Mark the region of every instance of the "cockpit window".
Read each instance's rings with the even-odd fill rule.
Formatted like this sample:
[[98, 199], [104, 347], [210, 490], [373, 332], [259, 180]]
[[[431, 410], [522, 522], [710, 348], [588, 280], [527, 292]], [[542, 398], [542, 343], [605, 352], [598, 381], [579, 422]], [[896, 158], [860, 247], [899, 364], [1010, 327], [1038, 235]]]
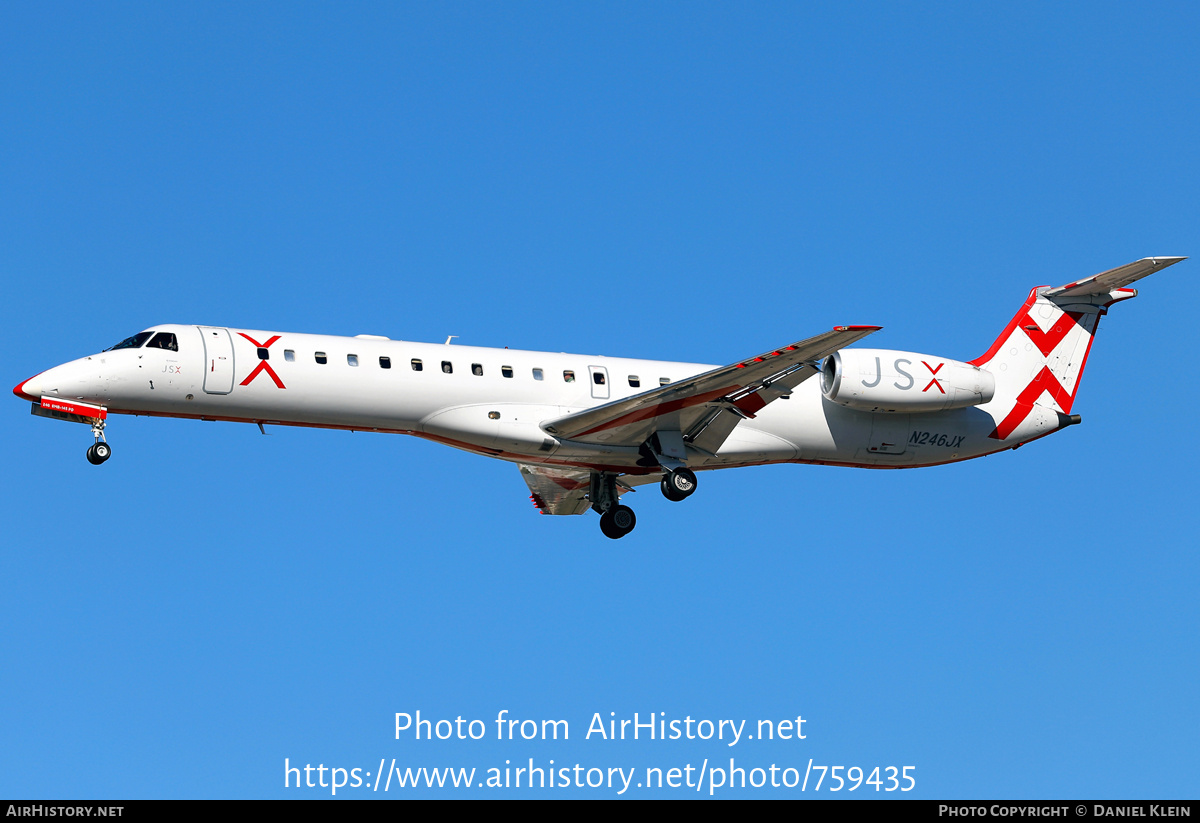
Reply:
[[140, 348], [155, 333], [152, 331], [145, 331], [131, 337], [127, 338], [119, 343], [105, 350], [106, 351], [113, 351], [121, 349], [134, 348]]
[[158, 333], [146, 346], [150, 348], [158, 348], [177, 352], [178, 348], [177, 339], [175, 333]]

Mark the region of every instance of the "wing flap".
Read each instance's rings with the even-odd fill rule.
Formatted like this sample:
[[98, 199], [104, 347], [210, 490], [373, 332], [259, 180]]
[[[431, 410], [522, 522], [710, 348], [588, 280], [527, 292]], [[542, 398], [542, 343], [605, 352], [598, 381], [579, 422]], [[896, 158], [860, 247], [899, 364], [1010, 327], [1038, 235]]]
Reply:
[[839, 326], [829, 332], [723, 367], [636, 395], [543, 423], [543, 429], [557, 437], [593, 443], [640, 445], [657, 431], [678, 431], [690, 439], [712, 428], [701, 449], [715, 451], [741, 419], [751, 418], [770, 402], [788, 393], [807, 378], [816, 374], [822, 358], [869, 335], [880, 328], [876, 326]]
[[531, 492], [531, 499], [536, 507], [544, 514], [561, 515], [581, 514], [587, 511], [590, 505], [587, 499], [590, 481], [590, 471], [565, 468], [552, 468], [530, 464], [519, 464], [519, 469]]

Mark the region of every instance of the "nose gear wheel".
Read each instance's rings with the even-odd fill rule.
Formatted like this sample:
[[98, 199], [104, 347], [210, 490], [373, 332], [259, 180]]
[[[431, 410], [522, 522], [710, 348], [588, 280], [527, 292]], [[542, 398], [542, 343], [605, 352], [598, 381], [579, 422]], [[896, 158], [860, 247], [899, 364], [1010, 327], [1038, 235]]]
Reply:
[[99, 465], [106, 461], [111, 455], [111, 447], [105, 442], [99, 441], [88, 448], [86, 455], [89, 462], [94, 465]]

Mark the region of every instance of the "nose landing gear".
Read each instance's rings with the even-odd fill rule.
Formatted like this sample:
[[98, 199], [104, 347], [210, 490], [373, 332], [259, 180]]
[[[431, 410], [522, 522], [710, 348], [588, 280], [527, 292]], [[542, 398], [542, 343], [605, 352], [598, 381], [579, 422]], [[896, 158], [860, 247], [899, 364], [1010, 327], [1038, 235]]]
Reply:
[[98, 442], [87, 449], [86, 455], [89, 462], [94, 465], [98, 465], [106, 461], [111, 456], [111, 449], [106, 442]]
[[108, 460], [111, 455], [111, 448], [105, 440], [103, 432], [105, 425], [105, 421], [101, 419], [95, 419], [92, 424], [92, 432], [97, 441], [87, 449], [86, 455], [88, 462], [94, 465], [99, 465]]

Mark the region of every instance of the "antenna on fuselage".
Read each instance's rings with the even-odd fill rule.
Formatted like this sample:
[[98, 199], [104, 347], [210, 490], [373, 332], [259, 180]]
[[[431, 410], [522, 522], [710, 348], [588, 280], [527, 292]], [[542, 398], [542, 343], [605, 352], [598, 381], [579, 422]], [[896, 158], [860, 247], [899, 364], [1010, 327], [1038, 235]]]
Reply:
[[449, 335], [445, 341], [445, 345], [449, 345], [451, 344], [451, 340], [459, 336], [455, 335]]

